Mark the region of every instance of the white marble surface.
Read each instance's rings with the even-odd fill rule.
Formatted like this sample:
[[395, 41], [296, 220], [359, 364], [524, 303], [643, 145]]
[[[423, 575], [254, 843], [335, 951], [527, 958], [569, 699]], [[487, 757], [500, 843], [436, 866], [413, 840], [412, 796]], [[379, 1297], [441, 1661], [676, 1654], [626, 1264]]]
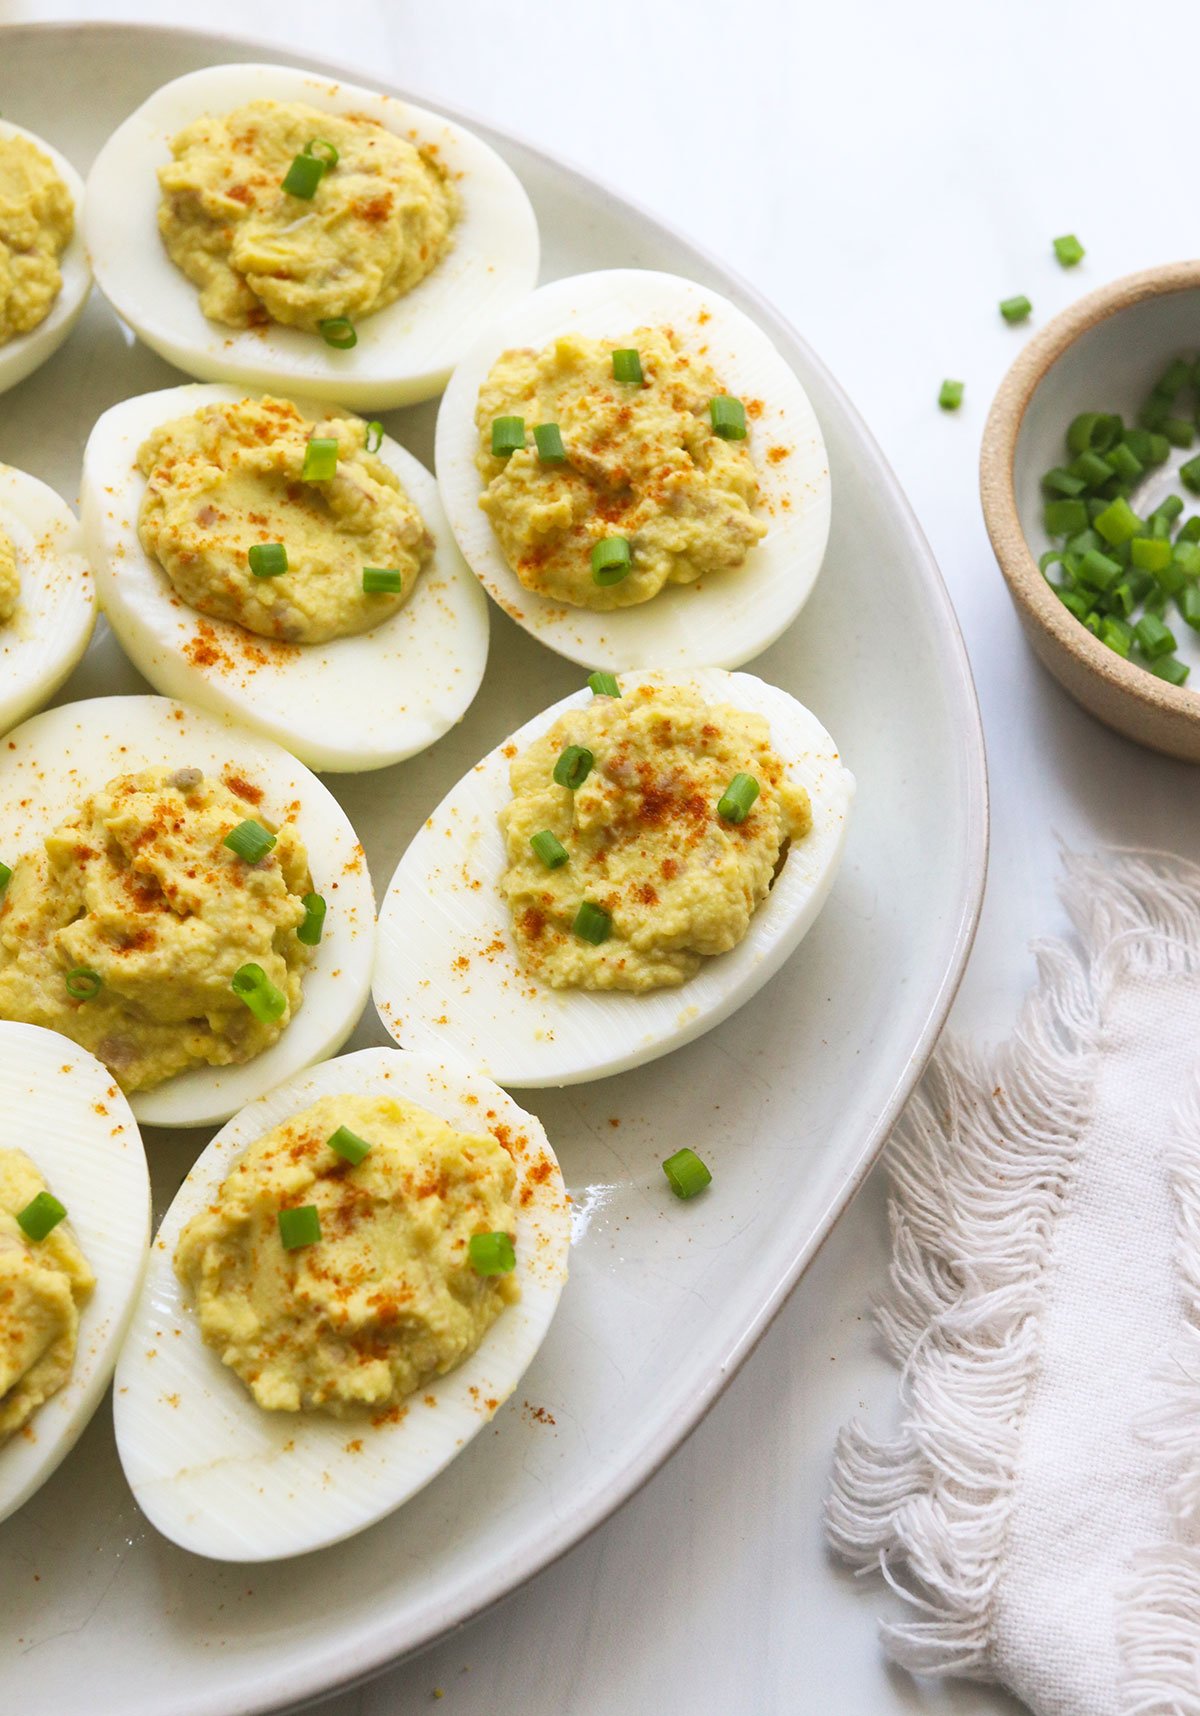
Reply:
[[[360, 63], [436, 102], [439, 95], [578, 162], [720, 253], [775, 299], [825, 358], [873, 426], [929, 533], [966, 631], [988, 731], [994, 814], [991, 876], [981, 933], [954, 1016], [957, 1029], [1002, 1034], [1030, 977], [1029, 938], [1063, 926], [1054, 893], [1056, 841], [1142, 843], [1200, 854], [1197, 775], [1109, 736], [1067, 702], [1028, 657], [982, 530], [975, 477], [979, 434], [991, 393], [1025, 334], [1000, 322], [996, 300], [1023, 291], [1035, 301], [1034, 327], [1077, 294], [1119, 273], [1193, 253], [1195, 218], [1187, 155], [1167, 128], [1139, 147], [1116, 107], [1107, 143], [1080, 113], [1103, 111], [1124, 46], [1135, 39], [1143, 70], [1186, 59], [1193, 17], [1180, 0], [1145, 0], [1131, 35], [1127, 8], [1074, 1], [849, 0], [819, 8], [807, 0], [496, 0], [183, 1], [0, 0], [0, 21], [100, 17], [202, 24]], [[697, 1433], [643, 1492], [587, 1542], [492, 1614], [371, 1686], [331, 1701], [329, 1716], [406, 1716], [431, 1706], [462, 1716], [519, 1708], [524, 1716], [596, 1716], [714, 1710], [737, 1716], [997, 1715], [1016, 1706], [980, 1687], [918, 1686], [885, 1666], [873, 1635], [881, 1594], [830, 1564], [820, 1542], [820, 1509], [835, 1426], [855, 1410], [887, 1422], [893, 1383], [871, 1337], [867, 1307], [883, 1281], [886, 1255], [882, 1189], [876, 1174], [749, 1363]], [[1083, 267], [1066, 274], [1052, 261], [1049, 238], [1071, 229], [1089, 248]], [[966, 406], [955, 418], [933, 403], [943, 375], [967, 380]]]

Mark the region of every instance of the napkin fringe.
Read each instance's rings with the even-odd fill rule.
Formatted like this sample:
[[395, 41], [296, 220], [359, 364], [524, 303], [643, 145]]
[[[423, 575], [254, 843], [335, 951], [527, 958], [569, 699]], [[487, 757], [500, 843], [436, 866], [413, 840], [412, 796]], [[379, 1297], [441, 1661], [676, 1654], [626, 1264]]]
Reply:
[[[900, 1372], [901, 1425], [895, 1437], [880, 1439], [854, 1420], [839, 1435], [825, 1521], [830, 1544], [861, 1573], [878, 1569], [913, 1611], [911, 1619], [881, 1622], [882, 1641], [893, 1659], [915, 1674], [995, 1679], [993, 1603], [1008, 1528], [1026, 1397], [1038, 1362], [1041, 1313], [1054, 1228], [1078, 1160], [1098, 1067], [1101, 1013], [1109, 987], [1120, 975], [1200, 972], [1200, 868], [1164, 854], [1124, 853], [1096, 859], [1066, 851], [1063, 898], [1083, 945], [1078, 951], [1059, 941], [1034, 944], [1039, 977], [1008, 1043], [982, 1054], [953, 1039], [940, 1047], [888, 1148], [893, 1256], [888, 1299], [877, 1308], [877, 1323]], [[1171, 1607], [1200, 1613], [1200, 1555], [1169, 1546], [1148, 1553], [1132, 1578], [1122, 1622], [1139, 1713], [1173, 1709], [1200, 1716], [1194, 1666], [1173, 1661]], [[1188, 1170], [1193, 1194], [1187, 1244], [1196, 1349], [1166, 1436], [1200, 1449], [1200, 1100]], [[1200, 1518], [1200, 1469], [1186, 1502]], [[1191, 1669], [1191, 1703], [1177, 1689]]]

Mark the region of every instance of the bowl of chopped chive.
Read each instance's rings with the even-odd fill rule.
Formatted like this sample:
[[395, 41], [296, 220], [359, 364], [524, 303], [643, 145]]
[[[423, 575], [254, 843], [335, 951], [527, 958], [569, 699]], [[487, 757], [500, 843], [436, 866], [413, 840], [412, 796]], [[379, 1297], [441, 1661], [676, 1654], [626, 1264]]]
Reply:
[[1077, 702], [1104, 723], [1140, 743], [1173, 756], [1200, 761], [1200, 264], [1186, 261], [1122, 278], [1082, 298], [1030, 339], [1006, 376], [988, 414], [981, 451], [981, 494], [987, 531], [1022, 624], [1038, 658]]

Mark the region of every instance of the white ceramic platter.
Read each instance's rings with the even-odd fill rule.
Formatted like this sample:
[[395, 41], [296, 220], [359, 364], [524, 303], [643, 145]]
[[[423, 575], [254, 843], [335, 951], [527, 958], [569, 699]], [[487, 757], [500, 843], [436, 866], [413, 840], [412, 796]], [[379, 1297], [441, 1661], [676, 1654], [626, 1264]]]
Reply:
[[[792, 330], [739, 281], [640, 211], [546, 157], [479, 126], [521, 176], [542, 221], [545, 275], [632, 264], [688, 275], [729, 296], [761, 324], [796, 370], [817, 412], [831, 459], [833, 525], [825, 568], [803, 616], [750, 670], [789, 689], [835, 733], [859, 786], [843, 867], [826, 909], [792, 961], [747, 1007], [707, 1036], [657, 1063], [597, 1084], [518, 1097], [544, 1120], [576, 1204], [571, 1281], [551, 1333], [517, 1394], [447, 1473], [381, 1526], [322, 1554], [253, 1570], [205, 1562], [171, 1548], [145, 1523], [123, 1481], [105, 1412], [38, 1496], [0, 1529], [0, 1707], [27, 1716], [250, 1716], [353, 1682], [481, 1610], [570, 1546], [634, 1491], [696, 1422], [742, 1362], [864, 1176], [931, 1049], [963, 969], [981, 899], [986, 849], [986, 784], [977, 709], [957, 626], [929, 550], [880, 455], [840, 391]], [[110, 130], [161, 82], [217, 60], [264, 58], [263, 50], [193, 33], [80, 25], [0, 30], [0, 112], [40, 130], [83, 170]], [[428, 751], [389, 770], [333, 783], [383, 879], [424, 817], [466, 769], [541, 708], [576, 688], [580, 674], [497, 613], [485, 684], [463, 723]], [[0, 461], [18, 462], [76, 501], [80, 454], [94, 417], [121, 398], [180, 380], [94, 300], [71, 341], [35, 376], [7, 395], [0, 423]], [[145, 689], [102, 626], [62, 698]], [[161, 1210], [206, 1138], [150, 1132], [146, 1139]], [[711, 1192], [687, 1206], [670, 1198], [659, 1161], [687, 1142], [714, 1168]], [[431, 463], [433, 405], [390, 416], [388, 432]], [[372, 1014], [350, 1046], [387, 1041]]]

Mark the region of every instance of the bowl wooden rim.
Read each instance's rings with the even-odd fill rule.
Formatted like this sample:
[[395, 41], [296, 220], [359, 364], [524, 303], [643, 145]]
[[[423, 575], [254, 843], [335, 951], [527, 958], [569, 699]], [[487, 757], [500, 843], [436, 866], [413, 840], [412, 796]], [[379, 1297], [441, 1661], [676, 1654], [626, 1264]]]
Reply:
[[1117, 655], [1078, 623], [1051, 590], [1026, 539], [1017, 508], [1013, 472], [1017, 439], [1030, 400], [1046, 374], [1073, 342], [1097, 324], [1144, 300], [1200, 287], [1200, 261], [1183, 261], [1127, 275], [1096, 289], [1056, 316], [1024, 347], [1008, 371], [991, 405], [984, 429], [980, 457], [980, 491], [985, 524], [997, 560], [1014, 600], [1027, 618], [1049, 633], [1055, 644], [1122, 695], [1152, 711], [1200, 727], [1200, 696], [1165, 682]]

